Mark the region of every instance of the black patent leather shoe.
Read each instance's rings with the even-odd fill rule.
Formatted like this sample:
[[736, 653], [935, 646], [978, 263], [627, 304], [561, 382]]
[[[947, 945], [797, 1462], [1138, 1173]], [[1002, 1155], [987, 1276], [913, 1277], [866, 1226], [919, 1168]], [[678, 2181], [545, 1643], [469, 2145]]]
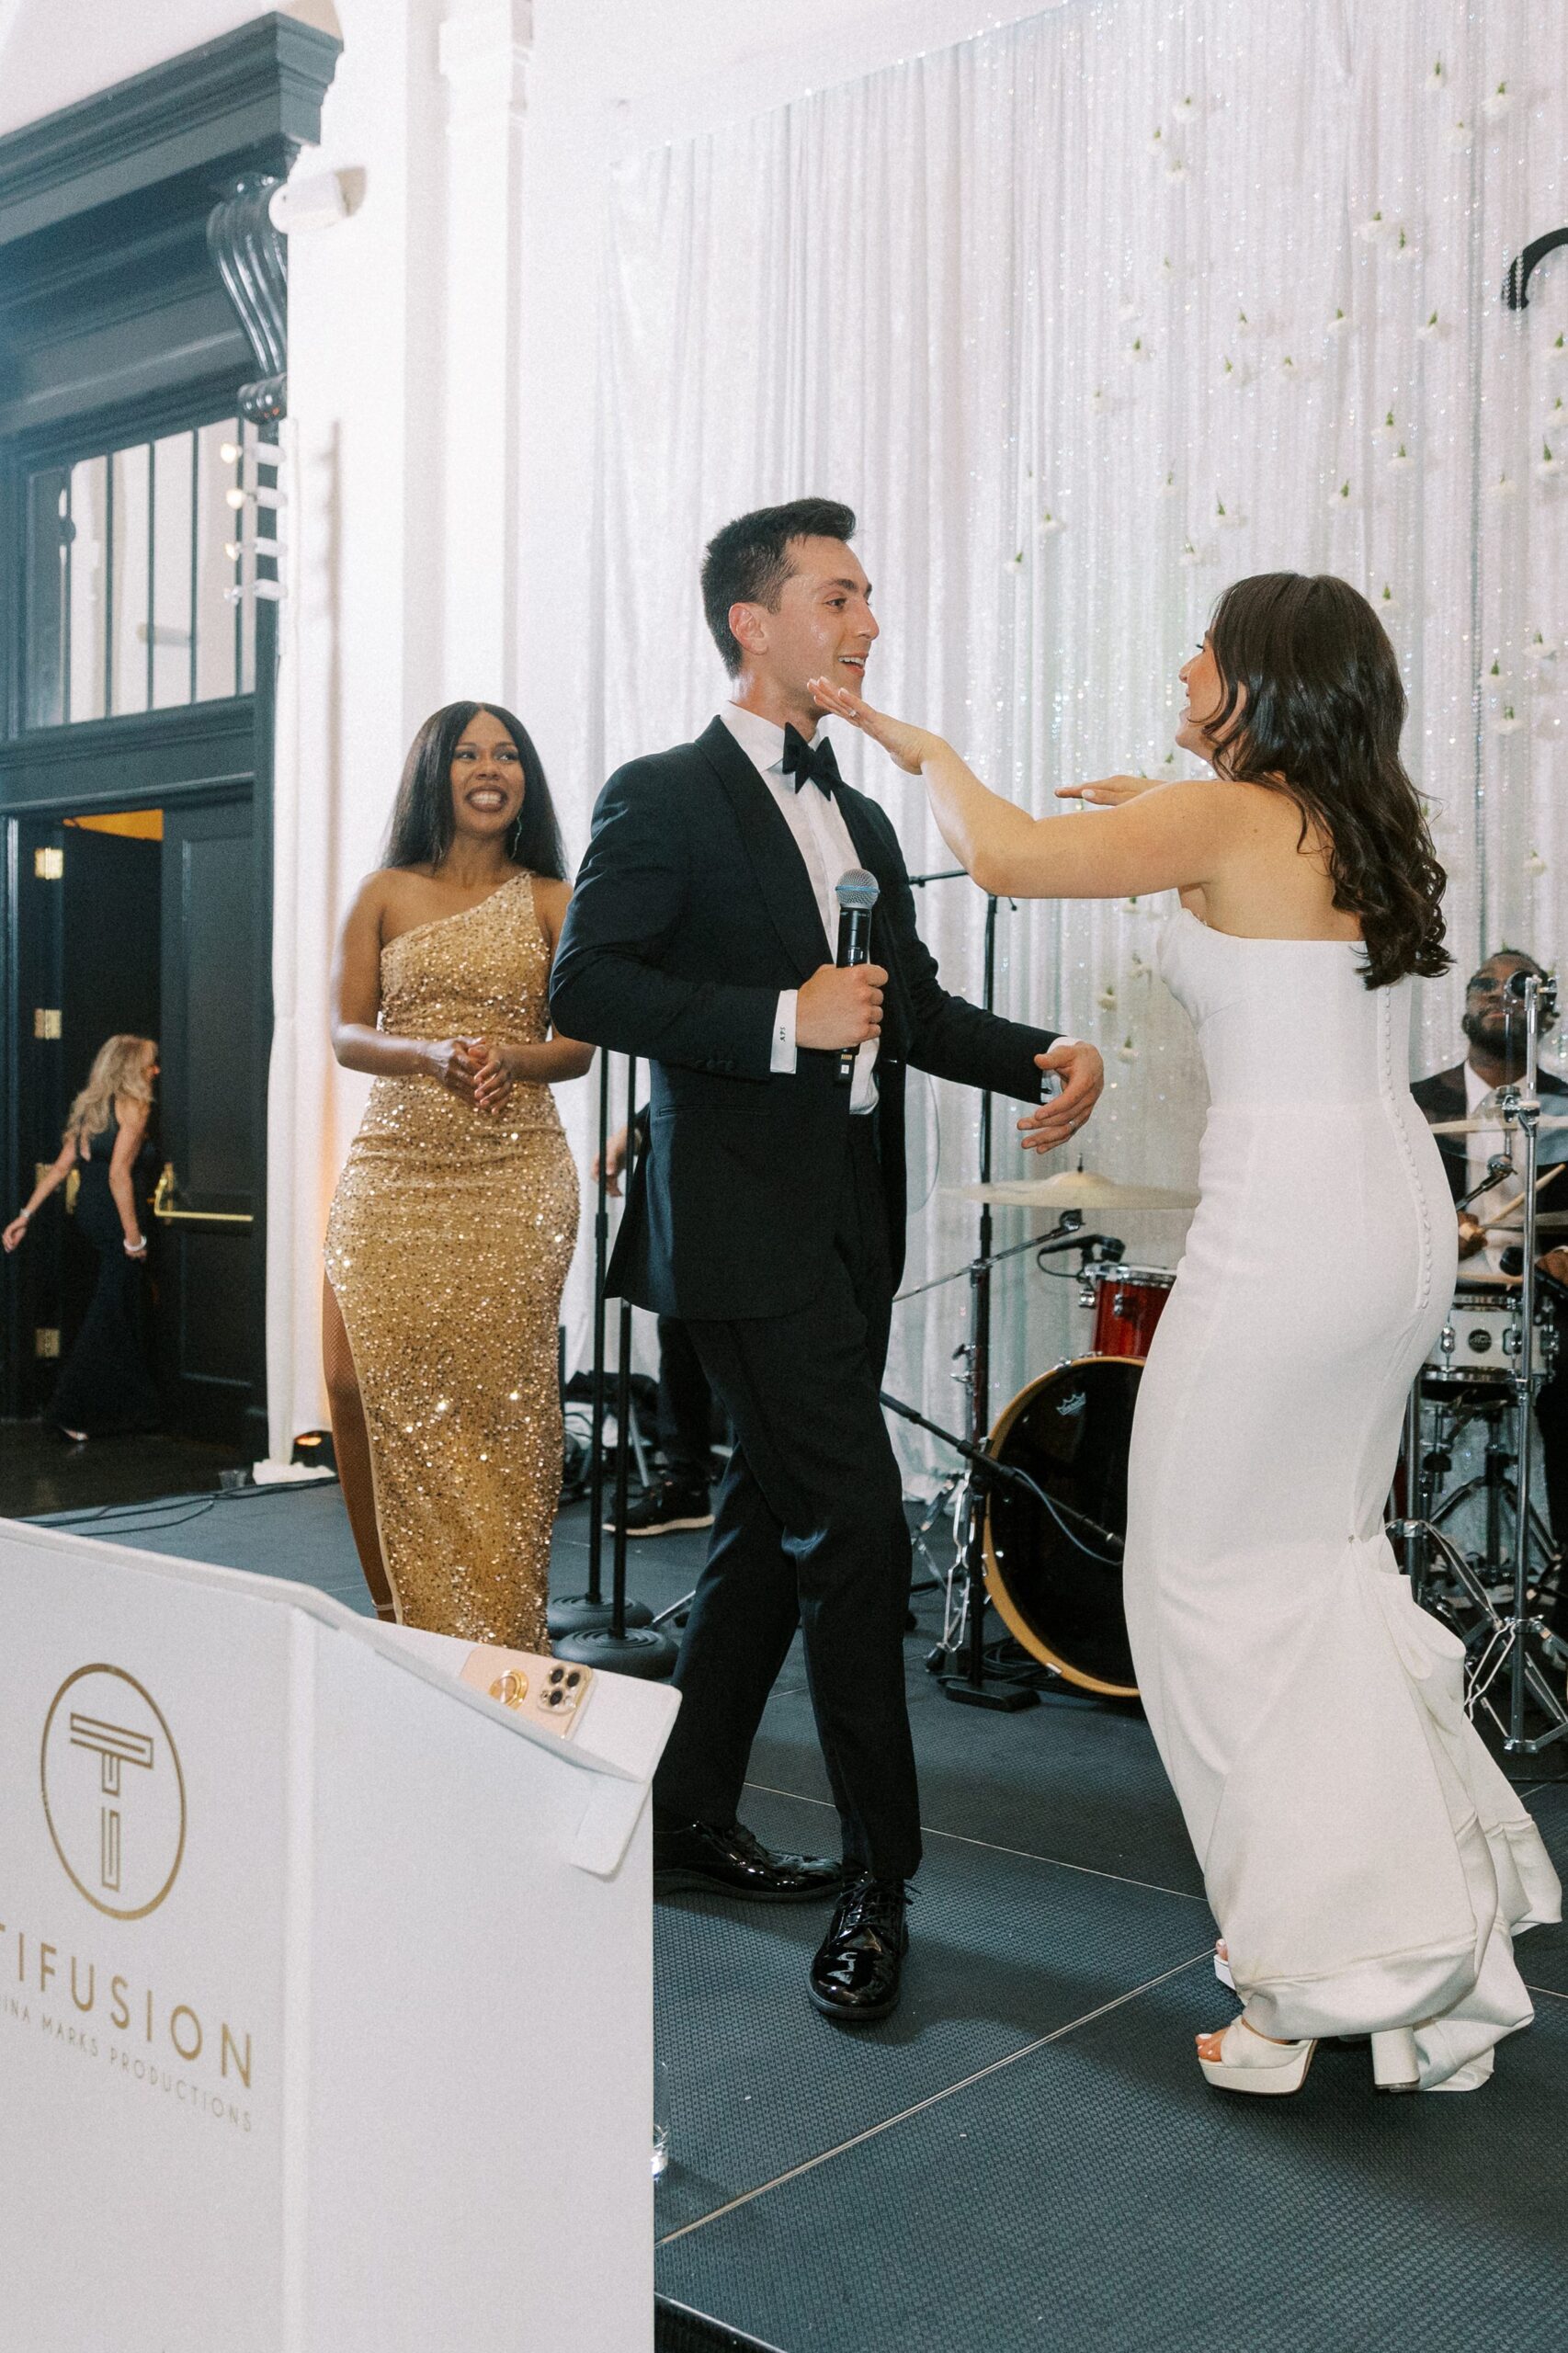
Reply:
[[860, 1877], [844, 1890], [828, 1931], [812, 1963], [809, 1979], [810, 1996], [821, 2013], [853, 2025], [886, 2018], [900, 1999], [902, 1966], [909, 1943], [905, 1915], [907, 1894], [903, 1881]]
[[663, 1894], [683, 1889], [697, 1889], [759, 1902], [802, 1902], [825, 1899], [838, 1892], [844, 1883], [843, 1865], [828, 1859], [774, 1853], [739, 1822], [726, 1826], [694, 1822], [666, 1826], [655, 1824], [653, 1842], [653, 1877], [655, 1893]]

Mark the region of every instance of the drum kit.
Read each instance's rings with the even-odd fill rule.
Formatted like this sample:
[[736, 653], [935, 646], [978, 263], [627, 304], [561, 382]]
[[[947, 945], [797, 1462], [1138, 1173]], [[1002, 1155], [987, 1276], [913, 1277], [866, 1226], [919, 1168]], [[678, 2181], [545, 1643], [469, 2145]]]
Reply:
[[[1535, 1258], [1568, 1223], [1568, 1212], [1537, 1209], [1540, 1129], [1568, 1129], [1568, 1120], [1542, 1120], [1535, 1089], [1535, 1036], [1552, 985], [1521, 972], [1529, 1039], [1528, 1068], [1519, 1085], [1504, 1089], [1486, 1130], [1504, 1132], [1506, 1165], [1524, 1184], [1500, 1231], [1519, 1240], [1519, 1273], [1460, 1280], [1449, 1313], [1411, 1392], [1401, 1473], [1390, 1503], [1389, 1528], [1419, 1600], [1453, 1626], [1467, 1646], [1471, 1707], [1486, 1706], [1507, 1750], [1533, 1754], [1568, 1731], [1561, 1688], [1568, 1649], [1540, 1615], [1560, 1567], [1546, 1524], [1530, 1498], [1534, 1394], [1552, 1372], [1560, 1336], [1551, 1290], [1568, 1307], [1568, 1292], [1541, 1277]], [[1124, 1264], [1121, 1242], [1084, 1223], [1133, 1212], [1185, 1215], [1197, 1205], [1195, 1194], [1119, 1184], [1083, 1168], [1041, 1179], [954, 1188], [971, 1201], [1054, 1211], [1052, 1229], [984, 1263], [1032, 1249], [1043, 1269], [1052, 1254], [1078, 1249], [1078, 1302], [1091, 1319], [1087, 1347], [1030, 1381], [1004, 1408], [979, 1446], [940, 1432], [967, 1461], [956, 1478], [983, 1556], [983, 1592], [1028, 1660], [1074, 1687], [1114, 1699], [1138, 1697], [1120, 1593], [1129, 1451], [1141, 1370], [1176, 1277], [1165, 1268]], [[979, 1617], [978, 1578], [964, 1539], [949, 1582], [944, 1633], [932, 1665], [970, 1658], [969, 1631]], [[1452, 1481], [1457, 1446], [1470, 1430], [1484, 1440], [1481, 1469]], [[1480, 1549], [1461, 1550], [1456, 1532], [1472, 1505], [1483, 1522]], [[936, 1429], [894, 1399], [892, 1408]]]
[[[951, 1189], [982, 1207], [982, 1252], [967, 1271], [978, 1298], [997, 1263], [1029, 1251], [1045, 1272], [1052, 1256], [1077, 1251], [1077, 1301], [1092, 1318], [1088, 1347], [1027, 1383], [992, 1425], [984, 1406], [989, 1316], [976, 1315], [971, 1343], [959, 1350], [971, 1396], [971, 1438], [962, 1440], [884, 1392], [884, 1405], [945, 1439], [964, 1460], [927, 1517], [930, 1527], [956, 1488], [959, 1551], [949, 1578], [943, 1635], [927, 1664], [942, 1676], [949, 1697], [990, 1706], [1028, 1704], [1033, 1689], [983, 1677], [979, 1651], [968, 1638], [989, 1599], [1029, 1661], [1083, 1689], [1108, 1698], [1137, 1699], [1120, 1597], [1128, 1462], [1139, 1379], [1151, 1339], [1176, 1278], [1167, 1268], [1124, 1264], [1120, 1239], [1085, 1224], [1136, 1212], [1187, 1217], [1198, 1205], [1196, 1192], [1121, 1184], [1081, 1166], [1043, 1179], [986, 1182]], [[1051, 1211], [1056, 1221], [1048, 1232], [994, 1254], [990, 1247], [989, 1211], [1001, 1205]]]
[[1004, 1408], [989, 1433], [987, 1450], [999, 1474], [987, 1483], [983, 1525], [984, 1589], [1012, 1636], [1035, 1661], [1082, 1689], [1116, 1699], [1138, 1697], [1121, 1600], [1121, 1560], [1131, 1427], [1143, 1360], [1176, 1278], [1168, 1268], [1125, 1264], [1115, 1235], [1084, 1231], [1085, 1214], [1104, 1222], [1132, 1213], [1188, 1216], [1198, 1195], [1171, 1188], [1126, 1186], [1083, 1168], [1045, 1178], [961, 1188], [967, 1198], [1053, 1211], [1059, 1222], [1029, 1245], [1042, 1265], [1055, 1253], [1078, 1250], [1077, 1302], [1090, 1318], [1087, 1347], [1030, 1381]]

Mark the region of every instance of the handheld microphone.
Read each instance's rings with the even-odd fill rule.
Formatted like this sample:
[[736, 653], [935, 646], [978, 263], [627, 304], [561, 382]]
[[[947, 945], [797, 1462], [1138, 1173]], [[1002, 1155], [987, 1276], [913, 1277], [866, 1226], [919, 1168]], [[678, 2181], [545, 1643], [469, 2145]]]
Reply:
[[[880, 886], [875, 877], [864, 870], [852, 868], [843, 873], [834, 891], [840, 910], [836, 960], [837, 966], [844, 969], [869, 962], [873, 909], [880, 894]], [[841, 1052], [837, 1075], [838, 1084], [851, 1084], [858, 1049], [849, 1048]]]

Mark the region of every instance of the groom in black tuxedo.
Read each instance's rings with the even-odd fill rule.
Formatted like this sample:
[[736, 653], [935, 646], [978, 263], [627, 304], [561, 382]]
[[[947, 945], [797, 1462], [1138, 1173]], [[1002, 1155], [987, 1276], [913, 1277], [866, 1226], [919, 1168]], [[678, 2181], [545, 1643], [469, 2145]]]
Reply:
[[[911, 1561], [900, 1475], [878, 1398], [906, 1222], [903, 1105], [906, 1065], [1039, 1104], [1047, 1068], [1064, 1088], [1019, 1123], [1028, 1149], [1062, 1143], [1085, 1119], [1104, 1082], [1095, 1049], [1000, 1019], [945, 993], [919, 934], [894, 830], [879, 806], [842, 783], [807, 683], [822, 674], [858, 688], [878, 631], [846, 506], [812, 498], [741, 517], [710, 543], [701, 574], [707, 620], [733, 684], [733, 699], [695, 743], [628, 763], [606, 784], [555, 962], [551, 1010], [561, 1031], [651, 1062], [650, 1126], [610, 1268], [611, 1290], [686, 1325], [737, 1439], [675, 1675], [684, 1701], [654, 1785], [655, 1880], [778, 1901], [840, 1893], [833, 1924], [812, 1965], [811, 1995], [826, 2014], [856, 2021], [887, 2015], [898, 2000], [906, 1892], [922, 1849], [902, 1656]], [[736, 1819], [752, 1739], [797, 1627], [801, 1626], [816, 1724], [843, 1830], [844, 1863], [769, 1853]], [[857, 866], [878, 881], [869, 965], [835, 968], [835, 883]]]

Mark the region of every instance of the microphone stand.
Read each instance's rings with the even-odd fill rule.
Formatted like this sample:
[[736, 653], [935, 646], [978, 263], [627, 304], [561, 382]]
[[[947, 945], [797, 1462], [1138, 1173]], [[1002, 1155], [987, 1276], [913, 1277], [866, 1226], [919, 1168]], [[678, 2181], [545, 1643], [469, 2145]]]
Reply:
[[[592, 1406], [587, 1593], [551, 1604], [547, 1617], [554, 1656], [645, 1678], [662, 1678], [672, 1670], [676, 1652], [669, 1638], [652, 1627], [646, 1605], [628, 1602], [626, 1592], [627, 1512], [631, 1401], [631, 1308], [628, 1300], [620, 1302], [617, 1381], [616, 1506], [611, 1597], [607, 1604], [602, 1592], [602, 1552], [605, 1460], [606, 1355], [609, 1089], [609, 1055], [601, 1050], [599, 1070], [597, 1178], [595, 1223], [595, 1290], [593, 1328]], [[627, 1068], [627, 1182], [635, 1152], [636, 1060], [630, 1058]]]
[[[1540, 1648], [1545, 1629], [1540, 1618], [1529, 1616], [1530, 1489], [1534, 1435], [1535, 1361], [1535, 1312], [1538, 1290], [1537, 1239], [1540, 1099], [1538, 1090], [1540, 1016], [1555, 1002], [1555, 983], [1525, 970], [1513, 976], [1514, 992], [1524, 999], [1527, 1054], [1521, 1081], [1506, 1087], [1499, 1098], [1499, 1109], [1516, 1119], [1524, 1142], [1520, 1324], [1512, 1381], [1516, 1402], [1517, 1497], [1511, 1613], [1498, 1632], [1509, 1665], [1508, 1713], [1505, 1747], [1509, 1753], [1536, 1755], [1568, 1731], [1568, 1716], [1533, 1653]], [[1533, 1699], [1547, 1715], [1549, 1729], [1536, 1738], [1526, 1738], [1526, 1696]]]

